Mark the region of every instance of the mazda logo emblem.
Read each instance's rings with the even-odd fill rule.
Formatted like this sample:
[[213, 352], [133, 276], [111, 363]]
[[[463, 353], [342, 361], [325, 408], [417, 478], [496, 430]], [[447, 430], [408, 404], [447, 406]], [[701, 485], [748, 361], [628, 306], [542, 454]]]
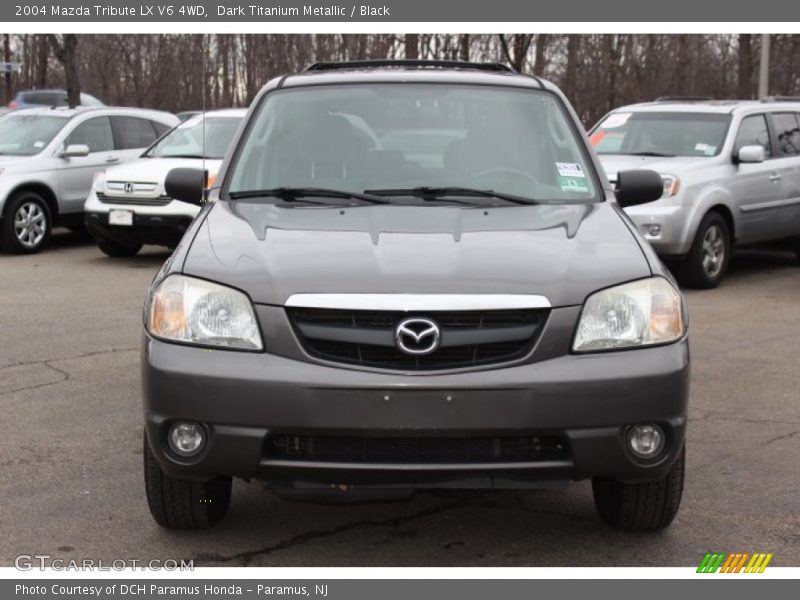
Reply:
[[439, 327], [434, 321], [423, 318], [407, 318], [399, 323], [395, 330], [395, 342], [398, 349], [407, 354], [415, 356], [427, 355], [432, 353], [439, 348], [441, 337], [441, 333]]
[[135, 189], [135, 186], [133, 182], [126, 182], [124, 185], [124, 191], [127, 193], [134, 193]]

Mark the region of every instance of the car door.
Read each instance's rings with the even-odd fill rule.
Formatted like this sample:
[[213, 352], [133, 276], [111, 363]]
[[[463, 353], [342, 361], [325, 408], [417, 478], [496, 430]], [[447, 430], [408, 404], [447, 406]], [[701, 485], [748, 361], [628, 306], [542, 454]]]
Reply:
[[761, 145], [765, 151], [765, 160], [761, 163], [737, 163], [734, 175], [728, 184], [728, 188], [739, 216], [737, 239], [739, 243], [748, 243], [774, 238], [776, 230], [780, 228], [781, 212], [783, 205], [781, 177], [777, 170], [774, 158], [774, 151], [766, 115], [761, 113], [744, 116], [740, 122], [736, 135], [734, 147], [734, 157], [738, 156], [738, 150], [744, 146]]
[[115, 146], [120, 153], [122, 161], [135, 159], [158, 138], [158, 132], [149, 119], [138, 117], [117, 115], [111, 117], [112, 127], [114, 132]]
[[800, 114], [788, 111], [771, 114], [772, 124], [776, 142], [776, 148], [778, 156], [775, 161], [776, 169], [781, 178], [782, 197], [783, 203], [780, 216], [780, 228], [776, 233], [776, 237], [784, 237], [800, 235]]
[[120, 154], [115, 149], [110, 120], [108, 116], [98, 116], [83, 120], [75, 125], [72, 131], [68, 133], [62, 146], [62, 151], [71, 145], [79, 144], [88, 146], [89, 152], [88, 156], [60, 157], [58, 182], [62, 204], [61, 211], [67, 213], [81, 212], [85, 201], [89, 193], [95, 174], [120, 161]]

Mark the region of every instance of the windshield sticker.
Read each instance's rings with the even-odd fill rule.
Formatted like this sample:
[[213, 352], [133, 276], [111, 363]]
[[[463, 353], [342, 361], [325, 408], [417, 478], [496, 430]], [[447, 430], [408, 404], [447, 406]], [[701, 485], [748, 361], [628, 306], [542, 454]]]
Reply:
[[587, 193], [589, 191], [584, 177], [576, 178], [578, 177], [559, 176], [559, 183], [562, 191], [583, 193]]
[[706, 143], [698, 143], [694, 146], [695, 151], [701, 152], [707, 156], [712, 156], [716, 153], [717, 147]]
[[594, 147], [598, 145], [606, 136], [607, 132], [599, 130], [593, 134], [590, 138], [590, 144]]
[[606, 129], [616, 128], [625, 125], [632, 113], [616, 113], [608, 116], [606, 120], [601, 124], [601, 128]]
[[570, 163], [556, 162], [555, 164], [560, 176], [570, 178], [585, 178], [584, 172], [580, 164], [576, 163]]
[[40, 148], [45, 146], [45, 142], [41, 141], [37, 141], [33, 143], [33, 146], [36, 148]]

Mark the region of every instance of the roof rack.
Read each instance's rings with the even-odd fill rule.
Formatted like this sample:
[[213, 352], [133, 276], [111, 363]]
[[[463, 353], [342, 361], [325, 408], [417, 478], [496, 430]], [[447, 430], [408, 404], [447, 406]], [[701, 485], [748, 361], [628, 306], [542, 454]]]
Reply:
[[697, 102], [710, 101], [715, 99], [709, 96], [664, 96], [656, 98], [655, 102]]
[[785, 101], [790, 102], [800, 102], [800, 96], [793, 96], [778, 95], [774, 96], [769, 96], [761, 98], [761, 102], [781, 102]]
[[317, 62], [312, 64], [305, 69], [306, 72], [348, 69], [381, 68], [387, 67], [408, 68], [435, 68], [458, 69], [467, 69], [498, 72], [516, 72], [510, 67], [501, 63], [481, 63], [464, 61], [446, 60], [393, 59], [376, 59], [372, 60], [363, 60], [336, 62]]

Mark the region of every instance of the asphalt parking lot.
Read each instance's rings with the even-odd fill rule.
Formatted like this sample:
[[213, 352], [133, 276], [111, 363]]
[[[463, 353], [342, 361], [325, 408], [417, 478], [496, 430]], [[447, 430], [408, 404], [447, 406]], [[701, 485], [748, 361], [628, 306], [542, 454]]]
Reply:
[[659, 534], [625, 534], [612, 531], [596, 517], [588, 481], [561, 491], [437, 495], [420, 493], [409, 501], [332, 505], [292, 502], [270, 495], [256, 483], [235, 482], [232, 507], [224, 522], [210, 531], [179, 533], [162, 530], [149, 518], [142, 481], [139, 352], [142, 296], [167, 252], [150, 247], [133, 259], [108, 259], [83, 237], [57, 230], [50, 248], [36, 256], [0, 255], [0, 415], [0, 565], [9, 566], [18, 553], [45, 554], [66, 559], [194, 559], [196, 566], [696, 566], [707, 550], [774, 552], [773, 566], [800, 566], [800, 267], [791, 253], [747, 251], [738, 255], [725, 282], [717, 290], [687, 293], [693, 360], [687, 478], [682, 508], [671, 528]]

